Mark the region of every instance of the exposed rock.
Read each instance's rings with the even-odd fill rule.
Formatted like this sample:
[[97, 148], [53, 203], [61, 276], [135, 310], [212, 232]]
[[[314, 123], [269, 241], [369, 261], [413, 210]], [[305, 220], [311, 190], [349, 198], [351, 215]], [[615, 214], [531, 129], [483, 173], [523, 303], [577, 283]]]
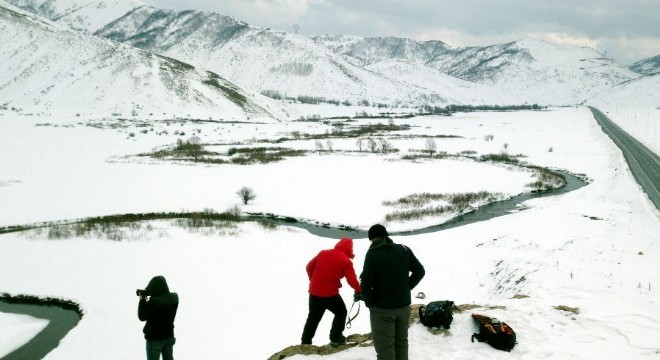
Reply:
[[[337, 353], [353, 347], [360, 346], [360, 347], [373, 346], [371, 333], [366, 334], [352, 334], [347, 336], [347, 344], [337, 346], [325, 345], [320, 346], [310, 345], [296, 345], [290, 346], [270, 356], [267, 360], [281, 360], [296, 355], [328, 355]], [[505, 309], [505, 306], [497, 306], [469, 304], [456, 305], [452, 310], [453, 313], [457, 313], [478, 308], [493, 309]], [[419, 317], [419, 308], [426, 304], [414, 304], [410, 306], [411, 308], [411, 316], [409, 320], [409, 325], [420, 322]], [[435, 335], [442, 335], [447, 336], [451, 335], [450, 329], [438, 328], [426, 328], [429, 332]]]

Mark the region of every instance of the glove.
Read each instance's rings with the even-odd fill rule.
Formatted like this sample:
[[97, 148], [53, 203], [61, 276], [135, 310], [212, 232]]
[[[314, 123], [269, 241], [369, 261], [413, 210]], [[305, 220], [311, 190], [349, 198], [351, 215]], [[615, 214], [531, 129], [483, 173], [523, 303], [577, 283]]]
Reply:
[[354, 302], [358, 302], [363, 300], [362, 294], [360, 293], [354, 293], [354, 298], [353, 296]]

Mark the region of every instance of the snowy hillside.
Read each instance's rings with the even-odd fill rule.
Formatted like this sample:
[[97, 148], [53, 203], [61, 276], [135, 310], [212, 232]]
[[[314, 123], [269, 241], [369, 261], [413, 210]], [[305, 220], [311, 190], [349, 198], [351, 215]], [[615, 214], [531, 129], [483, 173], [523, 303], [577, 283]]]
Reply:
[[451, 94], [433, 94], [411, 85], [384, 77], [349, 63], [341, 56], [322, 46], [305, 36], [249, 25], [230, 17], [208, 12], [196, 11], [168, 11], [145, 6], [137, 9], [100, 30], [95, 34], [207, 68], [246, 88], [269, 92], [273, 95], [292, 97], [302, 96], [315, 97], [355, 103], [365, 100], [379, 103], [409, 105], [424, 103], [442, 104], [451, 100]]
[[285, 116], [279, 106], [261, 95], [257, 100], [214, 73], [195, 68], [179, 61], [148, 53], [116, 42], [87, 35], [74, 31], [61, 29], [33, 15], [18, 9], [4, 2], [0, 2], [0, 41], [3, 45], [0, 49], [0, 97], [4, 108], [33, 113], [134, 116], [170, 117], [174, 116], [231, 119], [243, 119], [249, 116]]
[[460, 49], [440, 55], [429, 61], [426, 65], [462, 79], [493, 85], [499, 89], [525, 99], [529, 103], [550, 104], [574, 104], [606, 90], [615, 85], [640, 76], [589, 48], [560, 45], [530, 38], [519, 41], [498, 45]]
[[617, 85], [607, 92], [588, 100], [588, 104], [607, 112], [608, 117], [617, 123], [620, 127], [657, 154], [660, 154], [660, 74], [650, 75]]
[[[354, 63], [364, 65], [371, 64], [368, 68], [375, 69], [381, 66], [373, 66], [380, 61], [395, 60], [404, 60], [428, 67], [463, 80], [494, 86], [501, 97], [505, 96], [503, 103], [574, 104], [603, 91], [619, 83], [638, 77], [639, 75], [603, 56], [593, 49], [554, 44], [539, 40], [527, 39], [509, 43], [480, 47], [454, 48], [437, 41], [419, 42], [407, 39], [389, 38], [366, 38], [346, 36], [323, 36], [314, 37], [315, 41], [345, 56]], [[406, 69], [397, 70], [404, 74], [408, 73], [411, 64], [400, 62]], [[477, 92], [468, 97], [481, 98], [481, 93]], [[384, 67], [394, 71], [392, 61]]]
[[524, 98], [507, 95], [500, 90], [493, 86], [459, 79], [413, 61], [393, 60], [385, 60], [366, 66], [365, 68], [388, 77], [439, 93], [451, 94], [454, 99], [463, 104], [521, 104], [525, 102]]
[[631, 65], [629, 69], [635, 72], [640, 74], [647, 75], [655, 74], [660, 72], [660, 55], [657, 56], [641, 60]]
[[615, 106], [619, 106], [643, 108], [655, 108], [660, 107], [660, 98], [659, 94], [660, 86], [660, 73], [654, 75], [646, 76], [622, 83], [615, 86], [606, 93], [600, 95], [587, 101], [590, 103], [600, 104], [604, 105], [609, 104]]
[[448, 51], [447, 45], [441, 41], [434, 40], [432, 41], [421, 42], [406, 38], [388, 37], [367, 38], [355, 36], [337, 35], [323, 35], [311, 37], [314, 41], [332, 50], [337, 53], [344, 55], [353, 63], [363, 66], [386, 60], [405, 60], [417, 63], [425, 63], [437, 55]]
[[90, 33], [100, 28], [131, 10], [145, 4], [140, 0], [8, 0], [7, 2], [25, 10], [43, 17], [62, 24], [73, 29], [79, 30]]

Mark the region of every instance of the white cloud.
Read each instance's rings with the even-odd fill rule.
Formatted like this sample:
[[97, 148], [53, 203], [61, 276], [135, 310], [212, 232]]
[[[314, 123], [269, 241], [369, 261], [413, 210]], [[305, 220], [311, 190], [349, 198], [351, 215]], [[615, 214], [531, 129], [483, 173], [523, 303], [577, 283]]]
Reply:
[[557, 44], [577, 46], [588, 47], [597, 49], [600, 41], [586, 37], [580, 37], [572, 36], [567, 34], [559, 33], [530, 33], [526, 35], [529, 37], [545, 40]]

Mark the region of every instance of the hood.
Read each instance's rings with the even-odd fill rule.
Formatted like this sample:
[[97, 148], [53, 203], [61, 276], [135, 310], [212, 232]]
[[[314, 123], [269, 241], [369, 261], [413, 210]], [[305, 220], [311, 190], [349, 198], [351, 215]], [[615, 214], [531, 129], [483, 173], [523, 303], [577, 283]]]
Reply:
[[379, 237], [371, 240], [371, 244], [369, 248], [370, 250], [382, 247], [387, 246], [391, 247], [393, 245], [393, 241], [388, 237]]
[[350, 259], [354, 259], [353, 248], [353, 240], [350, 238], [343, 238], [335, 245], [334, 249], [339, 250], [346, 254]]
[[154, 276], [150, 281], [145, 290], [153, 296], [157, 296], [170, 293], [168, 286], [164, 277], [162, 276]]

